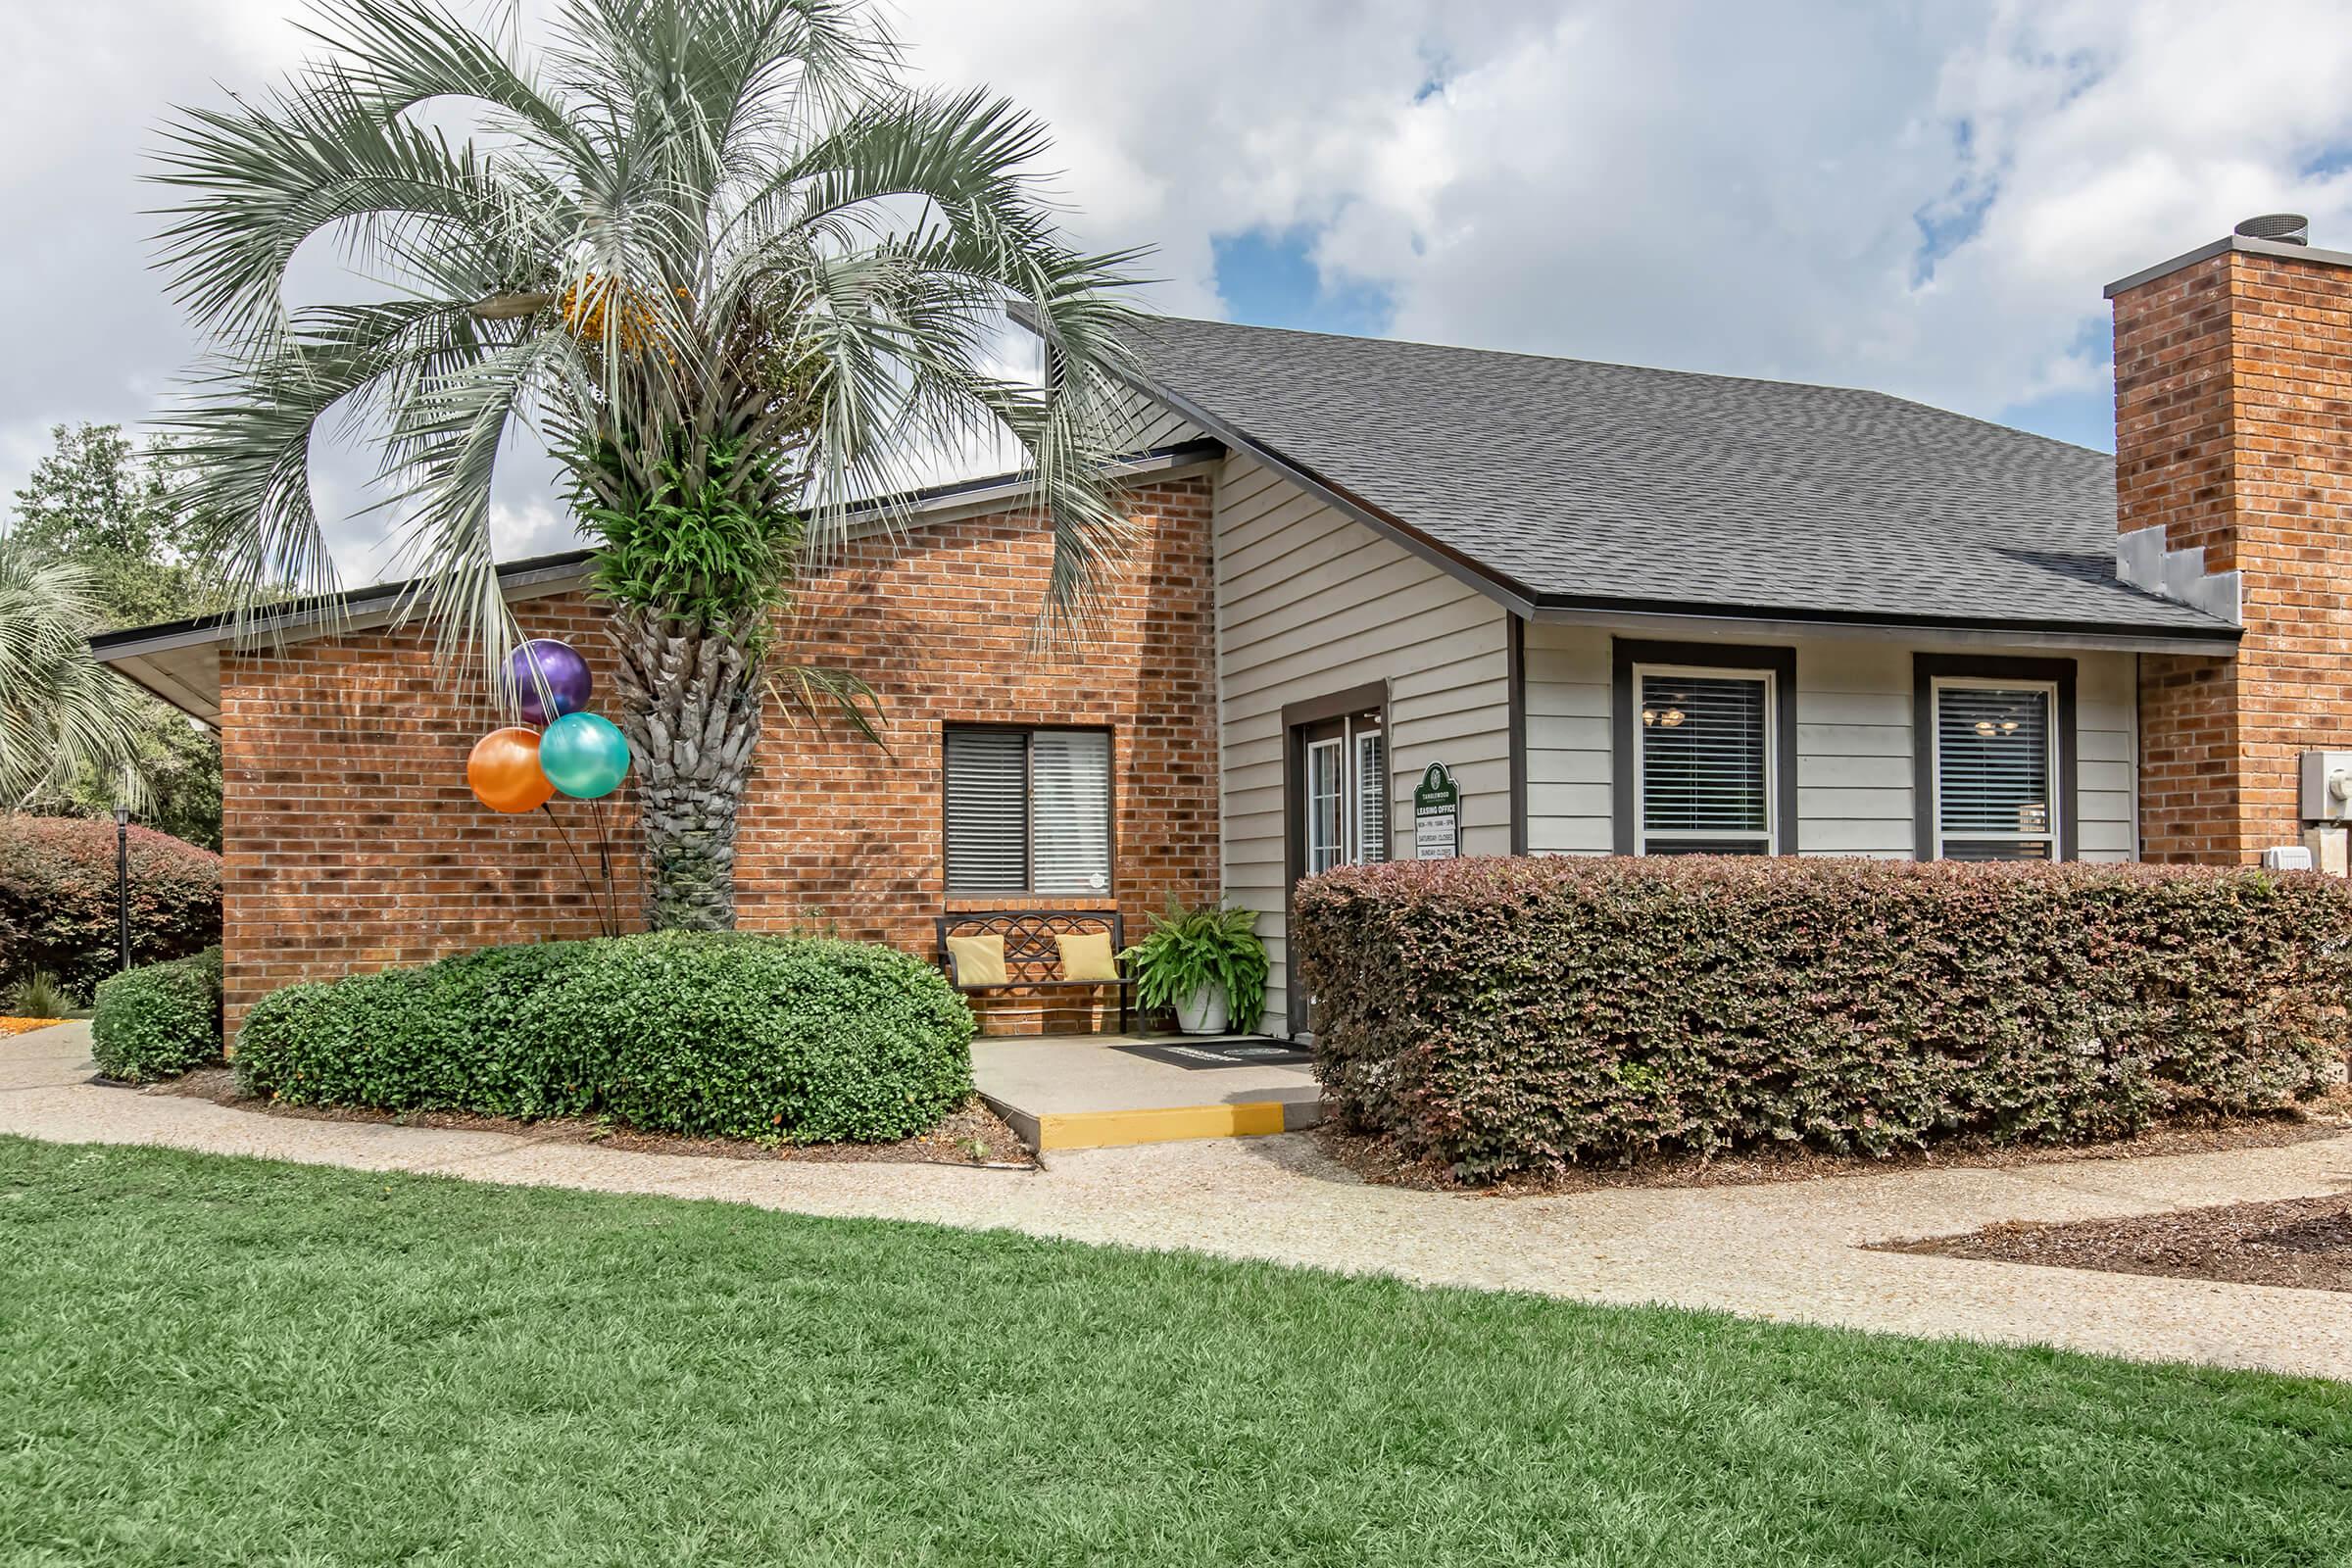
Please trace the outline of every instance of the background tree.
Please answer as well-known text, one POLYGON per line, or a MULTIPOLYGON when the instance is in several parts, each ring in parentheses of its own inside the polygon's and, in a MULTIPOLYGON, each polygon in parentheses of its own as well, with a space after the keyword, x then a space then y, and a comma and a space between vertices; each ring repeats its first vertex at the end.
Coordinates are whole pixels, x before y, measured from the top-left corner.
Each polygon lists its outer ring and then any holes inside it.
MULTIPOLYGON (((767 633, 796 569, 828 557, 869 514, 859 503, 911 490, 925 461, 1002 435, 1018 444, 1056 548, 1042 626, 1083 629, 1128 530, 1105 488, 1133 312, 1117 292, 1128 256, 1085 255, 1061 241, 1034 171, 1049 142, 1039 122, 991 94, 914 92, 898 81, 898 53, 865 7, 834 0, 560 0, 548 48, 534 58, 420 0, 333 0, 313 15, 319 59, 273 94, 178 115, 156 177, 185 193, 162 239, 178 296, 217 345, 206 389, 181 424, 204 511, 231 521, 226 558, 241 589, 288 572, 304 587, 332 587, 332 564, 306 480, 310 443, 330 415, 367 419, 443 656, 489 686, 518 633, 494 576, 491 482, 510 434, 527 424, 562 458, 598 541, 598 586, 614 603, 621 724, 635 752, 655 927, 732 925, 735 825, 769 683, 767 633), (286 308, 286 270, 306 240, 330 235, 357 276, 390 281, 379 303, 286 308), (1006 307, 1021 307, 1052 354, 1050 390, 998 372, 1006 307), (467 108, 476 133, 457 143, 411 114, 428 101, 437 120, 467 108)), ((855 712, 865 692, 844 677, 798 669, 785 689, 855 712)))
MULTIPOLYGON (((205 555, 205 521, 180 502, 176 455, 167 441, 137 447, 117 424, 55 426, 52 451, 41 460, 17 497, 10 538, 24 560, 69 565, 83 586, 75 602, 82 634, 217 612, 232 602, 224 578, 205 555)), ((69 774, 39 780, 30 807, 74 816, 108 814, 124 789, 122 768, 127 762, 142 820, 164 832, 210 849, 220 848, 220 779, 218 737, 172 708, 106 675, 120 691, 129 738, 126 755, 79 759, 69 774)))

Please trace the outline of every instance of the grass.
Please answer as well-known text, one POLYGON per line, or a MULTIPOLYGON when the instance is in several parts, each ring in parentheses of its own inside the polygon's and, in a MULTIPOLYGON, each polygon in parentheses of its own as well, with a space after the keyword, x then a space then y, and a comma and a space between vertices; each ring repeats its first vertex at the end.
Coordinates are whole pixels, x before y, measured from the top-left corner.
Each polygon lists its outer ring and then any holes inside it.
POLYGON ((714 1203, 490 1187, 163 1152, 0 1142, 0 1561, 13 1563, 1045 1564, 2311 1564, 2352 1561, 2352 1389, 2331 1384, 1747 1323, 1709 1314, 1615 1309, 913 1226, 808 1219, 714 1203))

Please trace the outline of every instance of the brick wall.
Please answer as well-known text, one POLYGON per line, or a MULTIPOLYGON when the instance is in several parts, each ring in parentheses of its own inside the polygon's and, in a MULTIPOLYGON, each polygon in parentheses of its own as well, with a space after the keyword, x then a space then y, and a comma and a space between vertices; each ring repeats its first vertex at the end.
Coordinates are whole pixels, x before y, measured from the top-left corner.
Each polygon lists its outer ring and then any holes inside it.
MULTIPOLYGON (((465 949, 549 937, 592 937, 599 930, 591 887, 564 849, 557 822, 592 858, 596 834, 590 807, 559 798, 549 813, 504 816, 478 805, 464 780, 472 742, 499 723, 485 704, 455 692, 433 660, 429 631, 365 632, 222 659, 220 731, 223 778, 223 945, 230 1028, 256 996, 294 981, 426 959, 465 949)), ((586 656, 602 681, 610 662, 601 617, 576 593, 519 603, 516 610, 528 634, 565 639, 586 656)), ((633 806, 620 794, 604 804, 622 863, 634 863, 633 806)))
POLYGON ((2236 660, 2148 655, 2141 662, 2143 853, 2148 859, 2229 861, 2255 858, 2263 847, 2297 839, 2296 756, 2306 749, 2352 749, 2352 269, 2331 262, 2226 251, 2116 295, 2119 527, 2164 526, 2170 548, 2204 547, 2208 570, 2240 570, 2246 629, 2236 660))
MULTIPOLYGON (((1028 516, 995 514, 932 523, 902 538, 858 542, 809 586, 780 624, 777 659, 853 669, 882 694, 886 753, 841 726, 771 702, 741 831, 738 879, 740 922, 748 929, 816 928, 930 954, 937 913, 1022 901, 949 901, 944 888, 941 726, 954 721, 1107 725, 1113 731, 1114 895, 1133 931, 1172 894, 1191 904, 1214 899, 1219 881, 1216 732, 1206 476, 1181 476, 1131 491, 1140 542, 1108 589, 1102 624, 1070 647, 1032 646, 1052 551, 1046 528, 1028 516)), ((232 1020, 262 992, 293 981, 424 959, 488 944, 595 934, 590 892, 543 816, 502 817, 475 803, 463 780, 466 750, 495 721, 483 704, 451 691, 432 663, 428 633, 371 631, 222 660, 224 941, 232 1020)), ((609 659, 601 614, 577 592, 517 604, 527 633, 568 640, 604 677, 609 659)), ((1087 1028, 1097 1020, 1082 993, 984 1003, 991 1030, 1087 1028)), ((636 926, 633 807, 619 795, 608 804, 624 919, 636 926)), ((559 798, 555 808, 593 858, 589 809, 559 798)), ((1043 907, 1090 902, 1065 897, 1028 901, 1043 907)))
MULTIPOLYGON (((1137 489, 1134 512, 1147 525, 1098 625, 1084 641, 1056 652, 1032 646, 1052 551, 1049 533, 1033 520, 999 515, 930 525, 903 539, 867 541, 804 594, 787 621, 786 658, 857 672, 883 696, 887 755, 846 731, 771 706, 755 789, 761 808, 748 819, 738 857, 742 923, 771 929, 809 919, 851 936, 931 953, 937 914, 967 908, 1086 905, 1080 898, 949 900, 945 890, 942 730, 950 722, 1111 726, 1113 741, 1113 887, 1133 938, 1173 894, 1188 904, 1214 901, 1219 885, 1219 814, 1209 532, 1210 481, 1203 475, 1137 489)), ((1034 1002, 982 1004, 989 1029, 1089 1028, 1079 993, 1034 1002)))

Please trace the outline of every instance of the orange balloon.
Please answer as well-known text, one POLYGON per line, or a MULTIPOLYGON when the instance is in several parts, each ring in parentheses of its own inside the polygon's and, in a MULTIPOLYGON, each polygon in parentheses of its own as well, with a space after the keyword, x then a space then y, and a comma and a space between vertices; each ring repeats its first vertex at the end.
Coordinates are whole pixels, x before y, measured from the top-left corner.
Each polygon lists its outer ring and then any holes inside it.
POLYGON ((555 789, 542 772, 538 758, 540 736, 535 730, 516 726, 499 729, 477 740, 467 760, 466 774, 468 784, 481 803, 500 812, 518 813, 538 808, 554 797, 555 789))

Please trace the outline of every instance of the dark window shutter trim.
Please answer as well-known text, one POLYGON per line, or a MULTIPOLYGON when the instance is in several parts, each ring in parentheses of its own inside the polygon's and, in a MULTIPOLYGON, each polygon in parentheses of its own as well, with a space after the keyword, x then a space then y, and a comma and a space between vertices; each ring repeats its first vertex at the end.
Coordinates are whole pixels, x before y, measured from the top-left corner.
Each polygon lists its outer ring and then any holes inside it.
POLYGON ((1612 643, 1611 705, 1612 821, 1615 854, 1637 854, 1639 799, 1635 763, 1634 669, 1638 663, 1768 671, 1774 676, 1774 792, 1777 804, 1773 853, 1788 857, 1799 852, 1797 792, 1795 652, 1794 648, 1616 639, 1612 643))
POLYGON ((2071 659, 2044 659, 1915 653, 1912 719, 1914 749, 1915 859, 1935 859, 1936 822, 1934 686, 1938 677, 2047 683, 2056 687, 2058 856, 2068 862, 2079 858, 2079 789, 2077 662, 2071 659))

